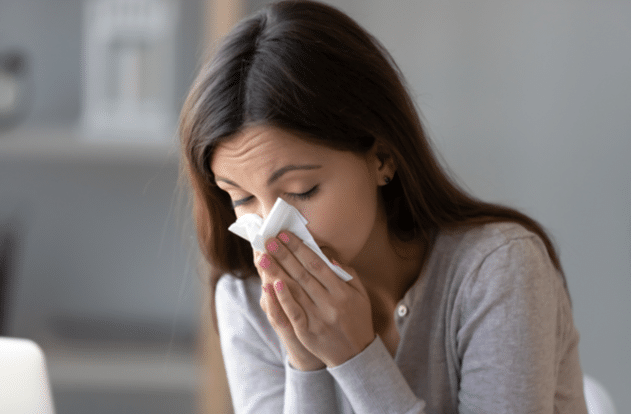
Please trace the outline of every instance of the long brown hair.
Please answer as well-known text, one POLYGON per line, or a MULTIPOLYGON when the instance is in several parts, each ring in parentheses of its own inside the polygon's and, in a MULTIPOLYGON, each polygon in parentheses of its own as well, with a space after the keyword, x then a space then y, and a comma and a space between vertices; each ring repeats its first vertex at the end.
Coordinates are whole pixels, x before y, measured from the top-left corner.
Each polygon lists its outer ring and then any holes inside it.
POLYGON ((389 232, 403 241, 421 240, 431 251, 438 230, 503 221, 516 222, 540 236, 554 265, 565 278, 555 247, 540 224, 512 208, 481 201, 467 194, 441 167, 426 136, 416 107, 409 95, 403 76, 390 55, 380 43, 344 13, 330 6, 310 1, 282 1, 267 6, 239 23, 225 38, 215 54, 198 75, 182 109, 179 128, 181 143, 181 172, 190 186, 200 250, 209 266, 210 301, 214 327, 218 329, 214 298, 217 281, 224 273, 239 278, 257 276, 250 244, 227 230, 236 219, 228 194, 217 187, 210 167, 214 148, 248 126, 265 125, 282 128, 296 133, 309 142, 338 150, 366 154, 378 140, 395 160, 397 170, 390 184, 380 188, 387 214, 389 232))

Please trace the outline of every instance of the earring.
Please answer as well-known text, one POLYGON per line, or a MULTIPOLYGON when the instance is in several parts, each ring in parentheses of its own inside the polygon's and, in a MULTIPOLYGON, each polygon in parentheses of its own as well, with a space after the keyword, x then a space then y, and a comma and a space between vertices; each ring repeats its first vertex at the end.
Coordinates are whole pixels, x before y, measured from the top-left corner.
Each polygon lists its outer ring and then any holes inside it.
POLYGON ((387 185, 391 182, 391 178, 387 176, 385 178, 384 176, 385 185, 387 185))

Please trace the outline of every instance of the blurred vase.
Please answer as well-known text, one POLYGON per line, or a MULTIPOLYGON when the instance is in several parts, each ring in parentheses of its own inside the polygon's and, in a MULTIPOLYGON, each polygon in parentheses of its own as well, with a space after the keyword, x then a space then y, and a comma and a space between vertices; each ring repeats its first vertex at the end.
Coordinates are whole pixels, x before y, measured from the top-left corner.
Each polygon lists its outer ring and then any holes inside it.
POLYGON ((83 121, 88 133, 86 137, 90 139, 136 142, 141 141, 159 141, 175 131, 175 50, 179 5, 176 0, 91 0, 84 3, 84 84, 83 121))
POLYGON ((0 51, 0 132, 5 131, 19 124, 25 117, 30 107, 30 99, 32 83, 27 64, 27 59, 25 53, 15 50, 0 51))

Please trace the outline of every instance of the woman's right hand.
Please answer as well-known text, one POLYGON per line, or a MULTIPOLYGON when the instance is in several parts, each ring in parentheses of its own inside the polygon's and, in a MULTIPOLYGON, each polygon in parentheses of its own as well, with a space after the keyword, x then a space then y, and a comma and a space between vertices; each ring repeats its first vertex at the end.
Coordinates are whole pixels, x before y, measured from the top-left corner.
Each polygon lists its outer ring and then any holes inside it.
MULTIPOLYGON (((260 305, 266 314, 268 319, 286 348, 291 366, 302 371, 313 371, 325 368, 326 364, 316 357, 306 349, 297 337, 291 324, 280 304, 272 285, 273 281, 267 276, 265 270, 260 267, 258 263, 263 253, 255 251, 254 254, 255 260, 255 264, 262 281, 262 295, 260 301, 260 305)), ((294 281, 283 280, 284 284, 289 288, 294 281)))

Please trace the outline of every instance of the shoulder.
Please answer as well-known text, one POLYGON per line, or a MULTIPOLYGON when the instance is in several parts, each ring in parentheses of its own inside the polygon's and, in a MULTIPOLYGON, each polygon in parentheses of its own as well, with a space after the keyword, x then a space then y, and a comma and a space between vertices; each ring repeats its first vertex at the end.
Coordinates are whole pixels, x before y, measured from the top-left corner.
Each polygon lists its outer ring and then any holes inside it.
POLYGON ((268 319, 260 305, 261 291, 260 279, 254 276, 242 279, 228 273, 221 276, 217 283, 215 293, 215 305, 219 324, 232 327, 236 326, 238 320, 260 328, 269 325, 268 319))
POLYGON ((518 223, 502 222, 488 224, 467 233, 463 241, 463 250, 467 251, 467 245, 471 246, 476 259, 481 261, 480 266, 485 268, 508 267, 519 267, 526 264, 533 266, 536 262, 540 265, 546 267, 550 270, 554 267, 542 238, 518 223))
POLYGON ((252 303, 254 298, 258 304, 261 293, 261 285, 259 279, 256 277, 248 277, 244 279, 236 277, 234 275, 226 273, 218 280, 215 293, 215 298, 218 303, 221 302, 225 303, 230 302, 234 302, 248 304, 252 303))
POLYGON ((542 298, 563 294, 563 278, 554 266, 543 241, 540 236, 517 223, 501 222, 483 225, 461 232, 452 232, 442 235, 441 245, 445 251, 450 268, 448 272, 450 288, 456 301, 455 305, 459 303, 467 308, 479 305, 483 302, 496 303, 500 300, 516 302, 529 301, 535 303, 538 296, 542 298))
POLYGON ((522 224, 511 222, 495 222, 468 228, 461 230, 454 230, 442 232, 442 239, 446 242, 452 244, 452 248, 458 252, 463 254, 467 253, 472 254, 487 254, 496 249, 513 241, 520 240, 527 242, 543 243, 539 236, 535 233, 527 229, 522 224))
POLYGON ((436 259, 443 261, 443 265, 449 265, 453 271, 459 273, 463 276, 471 273, 489 259, 497 259, 501 256, 510 261, 518 261, 538 257, 542 259, 550 258, 541 237, 517 223, 509 222, 497 222, 464 229, 444 231, 439 235, 435 247, 437 255, 436 259), (513 254, 501 255, 511 249, 513 254))
POLYGON ((540 236, 517 223, 509 222, 491 223, 457 231, 443 231, 437 239, 434 261, 435 271, 440 271, 447 276, 448 289, 453 292, 454 298, 464 299, 481 294, 490 294, 494 291, 499 294, 506 289, 540 289, 545 285, 559 284, 562 280, 551 260, 545 245, 540 236))

